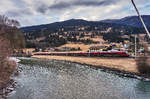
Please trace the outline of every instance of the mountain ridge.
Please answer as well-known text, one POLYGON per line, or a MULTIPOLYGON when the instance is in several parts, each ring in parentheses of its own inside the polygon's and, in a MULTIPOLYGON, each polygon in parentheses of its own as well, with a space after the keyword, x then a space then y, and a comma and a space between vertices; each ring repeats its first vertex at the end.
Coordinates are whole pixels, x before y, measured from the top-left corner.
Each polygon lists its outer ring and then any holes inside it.
MULTIPOLYGON (((73 22, 75 21, 80 22, 94 22, 109 23, 114 23, 123 25, 127 25, 135 27, 142 27, 142 25, 140 21, 138 16, 128 16, 123 18, 117 19, 108 19, 97 21, 89 21, 82 19, 71 19, 63 21, 50 23, 48 24, 35 25, 22 27, 21 28, 37 27, 42 27, 40 26, 44 27, 42 26, 53 25, 51 24, 55 25, 53 24, 57 25, 56 24, 58 25, 59 23, 68 22, 68 21, 73 22), (132 22, 134 23, 131 23, 132 22)), ((148 27, 150 27, 150 15, 142 15, 142 17, 148 27)))
MULTIPOLYGON (((139 28, 143 27, 143 26, 138 16, 129 16, 119 19, 109 19, 103 20, 100 22, 109 23, 114 23, 118 24, 131 26, 135 27, 139 27, 139 28)), ((142 17, 147 27, 150 27, 150 15, 142 15, 142 17)))
MULTIPOLYGON (((98 36, 102 36, 104 40, 107 40, 111 42, 120 42, 124 40, 126 38, 122 38, 122 36, 127 35, 136 34, 145 33, 144 29, 142 28, 136 27, 129 25, 126 24, 128 23, 133 22, 135 19, 136 21, 138 17, 136 16, 132 16, 130 17, 126 17, 122 19, 115 20, 111 20, 93 21, 88 21, 81 19, 72 19, 60 22, 55 22, 50 24, 46 24, 34 26, 25 27, 21 28, 21 29, 24 34, 26 41, 26 42, 28 45, 33 47, 33 45, 37 47, 38 46, 59 46, 64 44, 68 42, 73 42, 77 43, 81 42, 87 44, 94 43, 98 43, 88 39, 84 39, 84 37, 88 36, 88 38, 92 38, 98 36), (125 24, 123 22, 127 23, 125 24), (130 20, 134 20, 132 21, 130 20)), ((149 17, 143 20, 149 20, 150 16, 147 16, 149 17)), ((135 26, 137 25, 135 21, 135 26)))
MULTIPOLYGON (((36 30, 36 31, 47 28, 52 29, 56 28, 55 29, 66 27, 75 26, 96 26, 111 27, 128 27, 127 25, 122 24, 122 25, 114 23, 103 22, 99 21, 89 21, 81 19, 72 19, 68 20, 59 22, 49 23, 51 24, 46 24, 31 26, 23 27, 20 29, 24 32, 27 32, 36 30)), ((130 27, 132 26, 129 26, 129 28, 130 27)))

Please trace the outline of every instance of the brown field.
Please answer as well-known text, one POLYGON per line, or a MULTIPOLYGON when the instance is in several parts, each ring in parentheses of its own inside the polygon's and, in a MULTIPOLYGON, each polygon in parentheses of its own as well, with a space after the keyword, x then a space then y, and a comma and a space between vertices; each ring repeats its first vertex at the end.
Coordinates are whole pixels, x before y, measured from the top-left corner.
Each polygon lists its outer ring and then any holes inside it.
POLYGON ((58 48, 67 47, 76 48, 80 47, 82 50, 83 51, 88 51, 88 47, 89 48, 92 46, 108 46, 108 44, 90 44, 86 45, 81 43, 82 44, 78 43, 70 43, 63 45, 58 48))
POLYGON ((24 48, 23 51, 26 52, 32 52, 36 49, 32 48, 24 48))
POLYGON ((97 36, 99 37, 91 38, 93 41, 106 42, 103 38, 102 36, 97 36))
POLYGON ((34 58, 47 59, 62 60, 66 61, 75 62, 83 64, 87 64, 93 66, 99 67, 103 66, 111 69, 115 69, 129 72, 138 73, 139 73, 137 67, 135 59, 129 58, 98 58, 82 57, 78 57, 62 56, 46 56, 40 55, 42 56, 35 56, 37 55, 33 56, 34 58))

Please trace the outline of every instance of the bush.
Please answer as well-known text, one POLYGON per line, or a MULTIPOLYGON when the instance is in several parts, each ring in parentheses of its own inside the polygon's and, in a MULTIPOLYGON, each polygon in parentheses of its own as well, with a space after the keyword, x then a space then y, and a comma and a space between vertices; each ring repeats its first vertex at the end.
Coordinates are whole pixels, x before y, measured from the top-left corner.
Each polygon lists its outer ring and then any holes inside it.
POLYGON ((147 44, 144 44, 143 42, 143 45, 145 50, 144 53, 145 51, 144 55, 139 55, 141 56, 136 59, 136 63, 138 67, 138 69, 140 73, 145 75, 150 76, 150 65, 148 61, 149 61, 149 57, 150 55, 147 44))
POLYGON ((148 57, 144 56, 142 56, 138 58, 137 57, 136 61, 138 68, 138 69, 141 74, 150 75, 150 66, 147 61, 148 61, 148 57))

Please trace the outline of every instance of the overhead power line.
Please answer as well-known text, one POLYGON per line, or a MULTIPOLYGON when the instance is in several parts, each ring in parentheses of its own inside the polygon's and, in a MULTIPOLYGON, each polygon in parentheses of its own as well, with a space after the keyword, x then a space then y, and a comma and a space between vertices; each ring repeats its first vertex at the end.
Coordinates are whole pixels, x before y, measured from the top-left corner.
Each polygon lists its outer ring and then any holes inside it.
POLYGON ((135 2, 133 1, 135 0, 131 0, 132 3, 140 19, 142 23, 147 34, 150 40, 150 33, 145 23, 144 22, 144 21, 141 15, 140 14, 140 13, 137 7, 136 6, 135 2))

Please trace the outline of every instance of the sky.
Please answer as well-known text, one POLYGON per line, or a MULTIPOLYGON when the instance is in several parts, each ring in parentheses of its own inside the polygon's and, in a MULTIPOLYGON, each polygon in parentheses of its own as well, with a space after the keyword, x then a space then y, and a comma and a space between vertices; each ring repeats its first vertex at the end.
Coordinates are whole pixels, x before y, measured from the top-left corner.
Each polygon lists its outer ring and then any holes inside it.
MULTIPOLYGON (((15 19, 19 21, 22 27, 23 26, 27 26, 36 25, 45 24, 72 19, 82 19, 90 21, 98 21, 106 19, 117 19, 122 18, 128 16, 136 15, 136 13, 131 3, 131 0, 0 0, 0 15, 5 15, 12 19, 15 19)), ((149 15, 150 13, 150 0, 134 0, 142 15, 149 15)))

